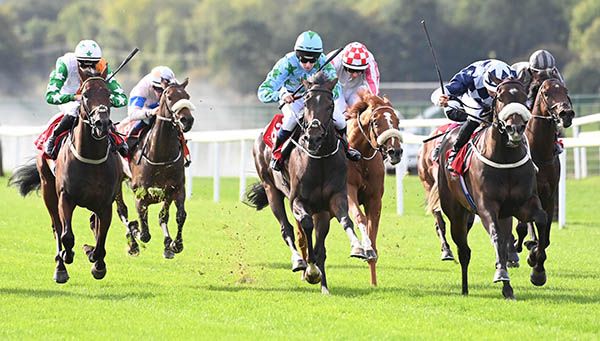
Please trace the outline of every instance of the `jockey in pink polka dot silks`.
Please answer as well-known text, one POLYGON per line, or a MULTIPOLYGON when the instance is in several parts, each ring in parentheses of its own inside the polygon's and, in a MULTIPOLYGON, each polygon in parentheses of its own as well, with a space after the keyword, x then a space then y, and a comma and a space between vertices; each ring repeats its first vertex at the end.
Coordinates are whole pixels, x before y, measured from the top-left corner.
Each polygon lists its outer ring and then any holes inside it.
MULTIPOLYGON (((294 97, 293 93, 302 82, 315 74, 327 59, 323 52, 323 46, 321 38, 316 32, 307 31, 300 34, 297 39, 293 51, 279 59, 258 89, 258 97, 261 102, 266 103, 278 102, 283 105, 282 112, 284 116, 281 129, 279 130, 272 151, 277 151, 290 136, 302 117, 304 106, 304 100, 300 92, 298 97, 294 97)), ((354 161, 361 160, 360 152, 348 147, 346 136, 346 120, 344 114, 345 106, 341 97, 341 88, 338 82, 333 89, 334 105, 333 121, 336 129, 341 136, 341 140, 346 150, 346 154, 349 159, 354 161)), ((283 163, 280 157, 280 153, 276 152, 272 157, 270 166, 273 170, 280 171, 283 163)), ((335 70, 330 63, 323 67, 322 71, 330 80, 337 77, 335 70)))
MULTIPOLYGON (((372 53, 368 50, 364 44, 357 42, 353 42, 345 46, 344 51, 332 60, 332 64, 336 70, 338 81, 342 88, 343 108, 340 108, 344 113, 347 108, 359 101, 358 90, 367 90, 375 95, 379 95, 379 90, 380 76, 378 66, 372 53)), ((335 52, 330 52, 330 56, 335 52)))

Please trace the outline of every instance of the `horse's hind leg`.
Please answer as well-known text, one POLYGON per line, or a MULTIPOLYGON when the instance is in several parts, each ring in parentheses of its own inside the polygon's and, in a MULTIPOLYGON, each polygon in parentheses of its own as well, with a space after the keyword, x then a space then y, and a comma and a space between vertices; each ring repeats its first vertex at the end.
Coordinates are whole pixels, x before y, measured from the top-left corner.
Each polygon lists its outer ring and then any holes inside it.
POLYGON ((95 279, 101 279, 105 277, 106 273, 106 265, 104 259, 106 254, 105 245, 107 235, 112 219, 112 204, 100 212, 95 212, 95 222, 94 224, 95 228, 94 232, 96 241, 96 245, 92 246, 85 244, 83 248, 89 260, 93 265, 91 271, 92 274, 95 279))
POLYGON ((151 240, 151 235, 149 231, 148 222, 148 205, 146 201, 142 199, 138 199, 136 202, 136 207, 141 226, 141 230, 140 233, 139 238, 142 242, 147 243, 151 240))
POLYGON ((372 253, 370 253, 368 248, 366 248, 367 260, 370 269, 371 283, 372 286, 377 286, 377 280, 376 265, 378 260, 377 237, 382 206, 380 198, 374 198, 365 204, 365 212, 368 219, 367 224, 367 231, 372 253))
POLYGON ((298 199, 294 199, 292 203, 292 210, 294 215, 302 227, 306 239, 306 243, 308 251, 308 264, 305 273, 305 280, 311 284, 317 284, 321 279, 321 273, 319 269, 315 264, 316 260, 313 244, 312 233, 314 226, 312 217, 305 208, 304 202, 298 199))
POLYGON ((175 200, 176 210, 177 208, 176 215, 176 220, 178 227, 177 235, 175 240, 171 244, 171 248, 173 252, 178 253, 182 252, 184 247, 183 244, 182 231, 187 217, 187 213, 185 209, 185 191, 181 190, 175 200))
POLYGON ((436 229, 436 233, 437 233, 440 240, 441 246, 441 261, 450 261, 454 260, 453 254, 446 238, 446 224, 443 218, 441 210, 436 210, 432 212, 436 219, 436 223, 435 225, 436 229))
POLYGON ((172 201, 170 199, 163 201, 163 205, 159 213, 159 224, 163 232, 164 238, 164 246, 163 257, 167 259, 173 259, 175 253, 171 246, 173 241, 170 235, 168 228, 168 221, 170 216, 169 213, 170 206, 172 201))
POLYGON ((301 256, 296 247, 293 227, 288 220, 284 205, 284 197, 282 193, 269 183, 264 183, 265 192, 268 198, 269 206, 280 225, 280 229, 281 235, 284 241, 289 248, 291 253, 292 271, 296 272, 305 270, 307 266, 306 260, 307 256, 301 256))
POLYGON ((340 223, 343 227, 347 234, 351 244, 351 252, 349 256, 365 260, 367 257, 364 249, 357 237, 355 232, 353 223, 348 214, 348 204, 346 195, 339 193, 333 196, 330 202, 330 210, 340 223))
POLYGON ((139 234, 138 223, 136 220, 132 221, 128 221, 128 209, 124 201, 120 184, 117 188, 118 190, 115 199, 117 206, 117 212, 126 229, 126 237, 128 244, 129 248, 128 252, 130 256, 135 256, 139 255, 139 246, 135 238, 136 235, 139 234))
POLYGON ((468 295, 468 268, 471 256, 471 250, 468 244, 468 231, 466 219, 467 212, 459 212, 453 216, 448 215, 451 223, 451 236, 458 249, 458 255, 461 266, 462 278, 462 295, 468 295))

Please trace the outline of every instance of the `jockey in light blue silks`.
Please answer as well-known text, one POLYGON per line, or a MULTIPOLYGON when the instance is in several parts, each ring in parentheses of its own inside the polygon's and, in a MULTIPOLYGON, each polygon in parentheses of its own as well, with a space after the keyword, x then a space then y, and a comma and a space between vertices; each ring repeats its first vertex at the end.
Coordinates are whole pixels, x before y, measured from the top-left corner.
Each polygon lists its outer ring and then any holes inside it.
MULTIPOLYGON (((278 102, 283 105, 282 112, 284 116, 282 126, 278 133, 274 146, 273 151, 279 150, 283 144, 291 135, 299 120, 301 120, 304 107, 304 101, 302 97, 295 99, 292 93, 301 85, 302 81, 317 73, 318 69, 325 63, 327 58, 323 53, 323 47, 322 40, 316 32, 306 31, 299 35, 294 46, 294 51, 288 53, 277 62, 258 89, 258 97, 261 102, 266 103, 278 102)), ((352 160, 360 160, 360 152, 348 147, 346 136, 346 122, 343 112, 344 106, 340 104, 341 96, 340 84, 336 84, 333 93, 335 105, 333 116, 334 124, 341 137, 348 158, 352 160)), ((282 167, 282 161, 279 153, 274 153, 270 166, 275 170, 280 171, 282 167)), ((323 67, 322 71, 330 80, 337 77, 333 66, 329 64, 323 67)))
POLYGON ((458 152, 468 141, 480 122, 467 116, 465 112, 477 117, 482 117, 492 109, 491 107, 498 85, 493 79, 503 80, 509 77, 515 77, 515 72, 507 63, 493 59, 488 59, 474 62, 463 69, 456 74, 445 87, 445 95, 442 95, 441 89, 434 91, 431 96, 431 100, 433 103, 446 108, 445 111, 449 119, 456 121, 467 121, 461 127, 448 159, 447 162, 448 170, 455 172, 451 165, 458 152), (450 100, 450 95, 460 99, 466 105, 463 109, 458 102, 450 100))

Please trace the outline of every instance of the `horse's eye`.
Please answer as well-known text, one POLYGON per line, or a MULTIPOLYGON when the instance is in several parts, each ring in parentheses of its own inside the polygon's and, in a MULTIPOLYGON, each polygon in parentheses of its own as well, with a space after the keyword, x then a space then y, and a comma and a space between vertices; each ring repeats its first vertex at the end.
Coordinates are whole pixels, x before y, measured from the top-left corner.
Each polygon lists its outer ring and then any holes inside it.
POLYGON ((88 99, 89 95, 88 93, 83 93, 82 96, 86 99, 88 99))

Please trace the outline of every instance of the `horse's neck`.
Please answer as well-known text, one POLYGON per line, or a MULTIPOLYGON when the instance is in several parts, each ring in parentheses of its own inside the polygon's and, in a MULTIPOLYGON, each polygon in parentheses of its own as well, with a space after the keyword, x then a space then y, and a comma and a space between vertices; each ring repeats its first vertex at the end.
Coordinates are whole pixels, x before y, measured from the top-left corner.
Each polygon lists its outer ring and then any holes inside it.
POLYGON ((356 118, 356 128, 348 132, 348 139, 351 146, 361 152, 362 155, 367 157, 372 153, 373 149, 371 145, 372 141, 367 140, 371 138, 371 133, 369 125, 370 119, 370 114, 364 114, 356 118))
POLYGON ((549 117, 546 106, 541 103, 540 104, 539 95, 532 110, 532 117, 527 124, 525 134, 527 136, 533 158, 537 159, 541 158, 548 159, 553 157, 554 145, 556 130, 554 121, 550 119, 536 118, 535 116, 549 117))
POLYGON ((477 142, 477 147, 485 157, 494 161, 508 163, 515 162, 523 158, 524 154, 521 150, 523 150, 523 147, 515 148, 511 148, 506 145, 505 137, 499 132, 497 128, 493 126, 490 126, 480 133, 485 135, 477 142))
POLYGON ((92 129, 89 125, 85 124, 82 117, 79 117, 78 124, 73 130, 71 139, 73 146, 79 155, 89 159, 99 159, 105 156, 108 148, 108 136, 97 140, 92 135, 92 129))
POLYGON ((149 154, 156 157, 167 156, 171 156, 179 151, 178 132, 174 125, 169 121, 164 121, 157 118, 151 131, 148 135, 148 148, 149 154))

